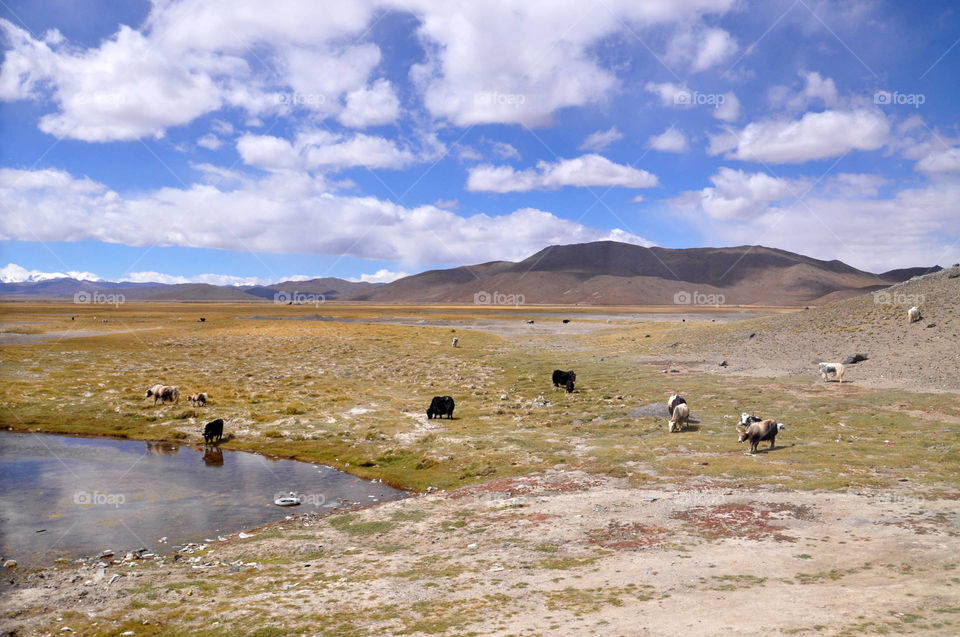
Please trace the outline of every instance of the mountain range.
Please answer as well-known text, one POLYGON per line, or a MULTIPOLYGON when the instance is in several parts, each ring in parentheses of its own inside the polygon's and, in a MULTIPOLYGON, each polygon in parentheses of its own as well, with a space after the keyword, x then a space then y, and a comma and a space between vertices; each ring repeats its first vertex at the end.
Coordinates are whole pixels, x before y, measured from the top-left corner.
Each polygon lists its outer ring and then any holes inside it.
POLYGON ((862 271, 837 260, 826 261, 763 246, 672 249, 603 241, 581 244, 550 246, 519 262, 499 261, 423 272, 385 284, 353 282, 337 278, 320 278, 304 281, 288 281, 266 286, 231 286, 91 281, 63 278, 14 283, 0 283, 0 297, 11 299, 63 299, 82 293, 123 294, 126 300, 153 301, 287 302, 312 304, 318 300, 403 304, 442 304, 447 303, 628 305, 725 304, 789 306, 820 304, 880 289, 925 273, 939 271, 940 266, 899 269, 878 274, 862 271))

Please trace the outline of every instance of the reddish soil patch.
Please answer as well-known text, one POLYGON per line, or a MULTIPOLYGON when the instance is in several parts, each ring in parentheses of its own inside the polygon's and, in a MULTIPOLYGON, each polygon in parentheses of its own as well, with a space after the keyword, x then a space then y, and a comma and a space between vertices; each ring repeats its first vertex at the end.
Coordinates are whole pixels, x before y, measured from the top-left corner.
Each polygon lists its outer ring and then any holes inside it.
POLYGON ((811 514, 808 508, 785 504, 768 504, 763 507, 747 504, 725 504, 709 507, 693 507, 687 510, 674 513, 673 518, 683 520, 695 526, 702 536, 708 539, 718 539, 731 538, 757 540, 772 539, 793 542, 797 539, 782 533, 783 527, 773 523, 777 519, 774 514, 789 513, 793 517, 800 519, 810 518, 811 514))
POLYGON ((623 550, 644 548, 662 544, 664 535, 668 532, 666 528, 645 525, 638 523, 628 524, 612 521, 604 528, 591 530, 588 534, 590 543, 605 548, 623 550))

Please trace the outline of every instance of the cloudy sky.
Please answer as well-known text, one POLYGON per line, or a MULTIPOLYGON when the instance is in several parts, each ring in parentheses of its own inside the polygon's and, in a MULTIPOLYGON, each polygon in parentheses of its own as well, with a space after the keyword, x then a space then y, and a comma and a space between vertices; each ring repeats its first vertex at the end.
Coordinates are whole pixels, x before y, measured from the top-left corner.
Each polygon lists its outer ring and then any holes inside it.
POLYGON ((488 2, 420 0, 168 0, 142 1, 5 0, 0 5, 0 265, 7 280, 54 272, 109 279, 251 283, 322 275, 381 282, 429 268, 524 257, 548 245, 608 239, 668 247, 768 245, 873 270, 960 262, 960 8, 953 2, 774 0, 492 0, 488 2))

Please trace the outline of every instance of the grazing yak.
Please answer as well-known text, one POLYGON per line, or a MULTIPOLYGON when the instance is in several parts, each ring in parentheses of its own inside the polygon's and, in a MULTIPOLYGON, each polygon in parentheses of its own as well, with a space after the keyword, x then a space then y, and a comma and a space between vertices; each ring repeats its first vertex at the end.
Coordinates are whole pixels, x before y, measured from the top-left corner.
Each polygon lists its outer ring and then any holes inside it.
POLYGON ((553 387, 558 387, 562 386, 566 388, 568 392, 572 392, 576 378, 576 375, 574 371, 570 371, 554 370, 552 376, 553 387))
POLYGON ((179 404, 179 389, 175 386, 166 386, 157 384, 151 387, 146 391, 146 397, 153 397, 155 406, 158 400, 163 404, 169 400, 175 404, 179 404))
POLYGON ((453 337, 452 339, 452 343, 451 343, 454 348, 458 347, 459 342, 459 338, 457 337, 453 337))
POLYGON ((745 428, 754 423, 761 422, 763 419, 759 417, 746 413, 741 413, 740 420, 737 426, 745 428))
POLYGON ((922 316, 919 307, 913 305, 908 311, 908 323, 913 323, 922 320, 922 316))
POLYGON ((204 428, 203 435, 205 444, 211 444, 216 440, 218 443, 221 439, 223 434, 224 421, 218 418, 206 424, 204 428))
POLYGON ((684 402, 682 403, 678 403, 674 408, 671 418, 668 422, 668 432, 671 433, 680 431, 689 423, 689 406, 684 402))
POLYGON ((670 416, 672 417, 675 409, 678 405, 687 403, 679 394, 674 394, 669 397, 667 402, 668 410, 670 416))
POLYGON ((843 383, 843 378, 845 371, 845 366, 841 363, 825 363, 821 362, 818 366, 818 369, 824 381, 827 381, 829 375, 835 375, 839 383, 843 383))
POLYGON ((785 428, 784 424, 770 419, 758 422, 754 422, 745 428, 737 427, 739 434, 738 442, 750 441, 751 453, 757 453, 758 444, 762 441, 770 440, 770 449, 774 448, 776 435, 785 428))
POLYGON ((205 406, 207 402, 208 398, 207 394, 203 392, 199 393, 188 395, 188 400, 195 406, 205 406))
POLYGON ((446 416, 451 420, 455 405, 454 400, 451 396, 433 396, 430 406, 426 411, 428 419, 439 418, 446 416))

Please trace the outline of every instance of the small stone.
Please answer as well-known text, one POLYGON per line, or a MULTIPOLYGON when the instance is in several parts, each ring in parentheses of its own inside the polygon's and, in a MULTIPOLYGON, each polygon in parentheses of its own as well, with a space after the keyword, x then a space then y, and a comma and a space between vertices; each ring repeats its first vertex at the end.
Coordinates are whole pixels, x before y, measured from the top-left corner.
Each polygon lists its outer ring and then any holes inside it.
POLYGON ((727 367, 728 365, 728 361, 724 359, 719 364, 720 367, 727 367))
POLYGON ((18 565, 17 561, 12 559, 7 559, 3 564, 4 568, 9 569, 15 569, 18 565))

